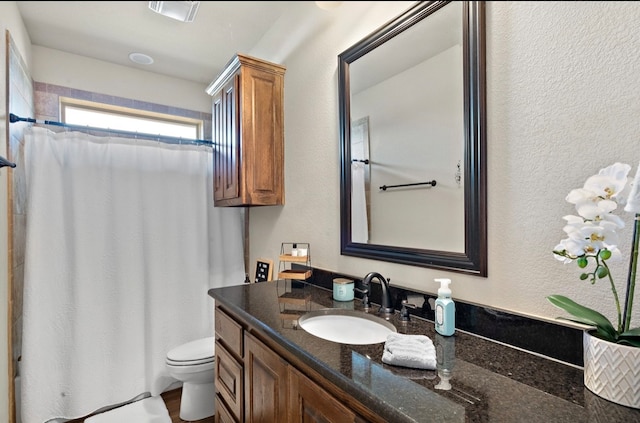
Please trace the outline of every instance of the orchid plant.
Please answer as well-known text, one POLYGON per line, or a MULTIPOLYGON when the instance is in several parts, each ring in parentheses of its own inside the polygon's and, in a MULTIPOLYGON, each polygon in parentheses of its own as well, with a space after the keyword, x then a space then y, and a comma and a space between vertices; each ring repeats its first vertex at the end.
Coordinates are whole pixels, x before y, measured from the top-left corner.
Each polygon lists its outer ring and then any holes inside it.
POLYGON ((632 183, 628 184, 628 174, 631 169, 630 164, 614 163, 588 178, 582 188, 572 190, 566 197, 566 201, 574 205, 578 216, 570 215, 563 217, 567 223, 563 229, 567 236, 554 248, 553 253, 556 258, 565 263, 575 262, 585 272, 580 275, 580 280, 587 280, 594 285, 598 279, 608 279, 617 312, 617 325, 613 325, 610 320, 599 312, 581 305, 562 295, 553 295, 546 297, 550 302, 573 316, 569 320, 594 327, 593 335, 611 342, 640 347, 640 327, 631 328, 631 321, 638 256, 638 247, 640 235, 640 165, 632 183), (619 205, 625 204, 624 211, 634 214, 634 229, 631 254, 623 308, 608 262, 622 259, 622 255, 618 247, 618 230, 623 229, 625 225, 623 219, 613 213, 619 205))

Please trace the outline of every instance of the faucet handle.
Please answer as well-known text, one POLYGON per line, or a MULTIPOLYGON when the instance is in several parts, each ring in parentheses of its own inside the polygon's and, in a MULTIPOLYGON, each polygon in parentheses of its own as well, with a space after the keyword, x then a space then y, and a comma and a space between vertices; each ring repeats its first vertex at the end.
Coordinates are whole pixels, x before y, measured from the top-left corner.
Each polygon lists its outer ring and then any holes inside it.
POLYGON ((408 303, 408 299, 403 299, 401 302, 403 308, 409 307, 410 308, 416 308, 418 307, 414 304, 412 304, 408 303))
POLYGON ((400 317, 401 321, 409 321, 410 319, 410 314, 407 308, 407 307, 412 308, 418 308, 413 304, 409 304, 407 299, 403 299, 401 302, 402 306, 402 308, 400 312, 400 317))
POLYGON ((369 289, 365 288, 363 289, 355 287, 354 286, 354 291, 360 293, 364 295, 362 296, 365 296, 370 293, 369 289))
POLYGON ((363 288, 354 287, 354 291, 358 292, 362 294, 363 294, 362 299, 363 306, 366 311, 370 308, 369 293, 368 285, 364 285, 366 286, 363 288))
POLYGON ((364 293, 363 292, 363 296, 362 300, 364 309, 367 310, 369 309, 371 305, 368 295, 368 291, 364 293))

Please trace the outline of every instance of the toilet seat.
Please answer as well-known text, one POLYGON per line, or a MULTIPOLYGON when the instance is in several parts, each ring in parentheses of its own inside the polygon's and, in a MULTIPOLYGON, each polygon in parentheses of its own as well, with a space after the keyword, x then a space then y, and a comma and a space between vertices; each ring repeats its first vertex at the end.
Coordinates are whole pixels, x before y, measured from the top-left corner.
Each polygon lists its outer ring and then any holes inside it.
POLYGON ((168 375, 182 383, 182 391, 180 395, 180 409, 179 413, 180 421, 198 421, 215 415, 215 403, 212 399, 216 396, 215 379, 216 364, 215 353, 215 337, 208 337, 185 343, 174 348, 167 353, 166 360, 166 368, 168 375))
POLYGON ((208 363, 215 361, 214 348, 214 337, 208 337, 186 343, 174 348, 168 352, 166 360, 167 364, 174 366, 190 366, 208 363))

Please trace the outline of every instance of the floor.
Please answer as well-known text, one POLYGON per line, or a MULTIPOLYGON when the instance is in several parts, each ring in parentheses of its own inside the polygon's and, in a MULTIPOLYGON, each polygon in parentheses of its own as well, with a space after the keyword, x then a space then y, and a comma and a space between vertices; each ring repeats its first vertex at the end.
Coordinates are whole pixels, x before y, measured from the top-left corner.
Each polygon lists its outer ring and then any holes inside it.
MULTIPOLYGON (((162 396, 164 400, 170 415, 172 423, 182 423, 186 421, 179 419, 179 413, 180 399, 181 389, 177 389, 164 393, 160 396, 162 396)), ((196 421, 198 423, 214 423, 215 419, 213 415, 212 417, 196 421)))
MULTIPOLYGON (((181 388, 179 388, 174 390, 166 392, 161 395, 164 400, 171 418, 172 423, 182 423, 187 422, 179 418, 180 398, 181 392, 181 388)), ((190 423, 214 423, 215 419, 214 416, 208 418, 196 421, 190 423)), ((70 421, 67 423, 82 423, 84 418, 70 421)))

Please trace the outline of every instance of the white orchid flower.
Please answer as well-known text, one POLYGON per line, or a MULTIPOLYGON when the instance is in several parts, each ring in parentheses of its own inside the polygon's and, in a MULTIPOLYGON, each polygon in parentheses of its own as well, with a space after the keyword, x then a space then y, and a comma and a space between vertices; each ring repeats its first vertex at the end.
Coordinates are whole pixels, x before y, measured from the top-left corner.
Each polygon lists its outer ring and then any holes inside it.
POLYGON ((587 189, 583 188, 578 188, 570 191, 566 197, 565 200, 570 203, 576 205, 588 203, 595 203, 600 200, 598 193, 592 190, 587 189))
POLYGON ((563 231, 570 236, 578 231, 577 237, 581 237, 580 233, 582 229, 585 225, 593 225, 593 223, 584 220, 583 218, 575 216, 569 216, 576 219, 570 219, 567 224, 563 227, 563 231))
MULTIPOLYGON (((627 176, 631 168, 629 164, 615 163, 600 170, 598 174, 589 177, 582 188, 571 190, 567 196, 566 201, 575 205, 578 216, 572 215, 567 215, 562 218, 568 223, 562 228, 568 237, 561 242, 553 251, 565 251, 569 257, 555 254, 557 259, 566 262, 581 256, 597 254, 605 248, 612 253, 610 260, 621 255, 617 247, 619 240, 616 230, 625 227, 624 221, 618 216, 612 213, 617 207, 620 195, 627 185, 627 176)), ((640 194, 638 194, 638 201, 640 204, 640 194)))
POLYGON ((640 213, 640 164, 639 164, 635 177, 631 185, 631 190, 628 198, 627 203, 624 209, 625 211, 633 213, 638 214, 640 213))
MULTIPOLYGON (((607 225, 614 225, 613 230, 617 229, 621 229, 625 227, 625 224, 621 217, 613 214, 609 211, 609 207, 603 208, 593 204, 586 205, 579 206, 578 211, 583 220, 594 222, 594 224, 598 224, 606 222, 607 225)), ((605 203, 610 204, 615 202, 604 200, 598 204, 605 203)))
POLYGON ((598 175, 607 176, 617 180, 622 180, 626 179, 628 174, 631 169, 631 165, 624 163, 617 162, 607 167, 602 169, 598 173, 598 175))
POLYGON ((585 244, 583 240, 578 240, 570 238, 564 238, 554 249, 554 251, 558 251, 560 252, 565 251, 568 256, 557 255, 559 254, 553 254, 557 259, 565 263, 569 263, 570 262, 577 257, 584 255, 584 246, 585 244))
MULTIPOLYGON (((553 250, 554 258, 565 263, 576 262, 582 272, 579 280, 588 280, 592 284, 601 279, 608 279, 617 311, 617 330, 607 318, 596 324, 597 334, 607 341, 627 344, 640 347, 640 328, 631 328, 633 295, 636 279, 636 270, 640 245, 640 177, 640 164, 632 184, 627 184, 631 165, 620 163, 614 163, 588 178, 582 188, 572 189, 566 197, 566 201, 574 205, 578 215, 568 215, 563 217, 566 223, 562 230, 568 235, 553 250), (619 205, 624 205, 624 210, 635 214, 631 261, 627 283, 627 293, 623 314, 615 283, 607 262, 622 259, 622 254, 618 247, 619 240, 617 230, 625 227, 624 221, 613 213, 619 205)), ((574 316, 578 321, 590 325, 594 323, 593 316, 599 312, 583 306, 562 295, 554 295, 547 297, 551 302, 574 316)))
POLYGON ((586 181, 583 188, 595 192, 604 199, 615 199, 624 189, 627 183, 627 175, 631 169, 631 165, 620 163, 614 163, 614 164, 600 170, 598 174, 590 177, 586 181))
POLYGON ((585 203, 580 203, 576 205, 576 210, 580 216, 584 217, 586 220, 595 221, 603 220, 605 215, 610 213, 617 208, 617 204, 615 201, 607 200, 602 200, 595 203, 591 202, 585 203))
POLYGON ((570 215, 566 215, 562 218, 569 224, 576 224, 580 223, 580 224, 584 222, 584 218, 580 217, 581 216, 570 215))
POLYGON ((585 254, 596 254, 601 250, 606 248, 609 249, 614 248, 618 243, 618 236, 616 232, 617 226, 611 222, 595 222, 587 221, 582 223, 575 221, 573 223, 566 225, 563 229, 567 234, 572 243, 568 249, 574 255, 579 256, 585 254), (577 253, 578 248, 582 250, 582 253, 577 253))
POLYGON ((612 214, 606 214, 600 217, 602 218, 601 222, 607 222, 612 224, 615 225, 617 229, 621 229, 625 227, 625 224, 623 220, 619 216, 612 214))

